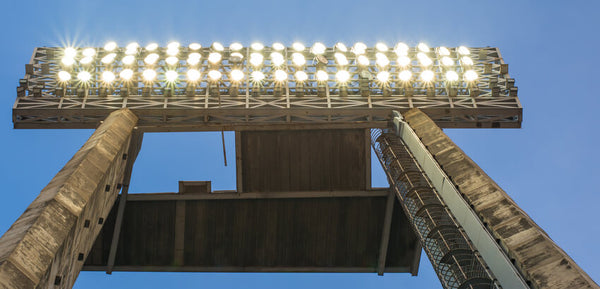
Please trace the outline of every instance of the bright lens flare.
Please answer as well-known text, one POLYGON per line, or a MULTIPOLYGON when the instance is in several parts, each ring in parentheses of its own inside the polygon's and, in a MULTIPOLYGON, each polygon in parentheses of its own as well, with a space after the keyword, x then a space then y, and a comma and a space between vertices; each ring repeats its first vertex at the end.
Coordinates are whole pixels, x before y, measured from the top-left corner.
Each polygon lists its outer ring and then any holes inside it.
POLYGON ((243 49, 243 45, 241 43, 235 42, 233 43, 231 43, 229 47, 231 51, 239 51, 243 49))
POLYGON ((376 47, 376 49, 380 52, 385 52, 389 50, 387 49, 389 49, 387 45, 381 42, 377 43, 375 47, 376 47))
POLYGON ((77 54, 77 50, 75 48, 71 47, 66 47, 64 51, 64 57, 72 58, 76 57, 77 54))
POLYGON ((219 42, 215 42, 212 44, 212 48, 217 51, 222 51, 224 50, 224 46, 220 43, 219 42))
POLYGON ((273 49, 277 51, 281 51, 285 49, 285 47, 282 43, 276 42, 277 43, 273 43, 272 48, 273 46, 273 49))
POLYGON ((295 52, 297 53, 295 53, 292 54, 292 62, 297 66, 302 66, 306 64, 306 60, 303 54, 295 52))
POLYGON ((319 81, 327 81, 329 77, 329 76, 326 71, 320 70, 316 72, 316 79, 319 81))
POLYGON ((308 76, 306 72, 302 71, 299 71, 295 73, 295 79, 299 82, 303 82, 307 80, 308 78, 308 76))
POLYGON ((82 71, 77 74, 78 81, 79 79, 82 82, 87 82, 91 80, 91 74, 88 72, 86 71, 82 71))
POLYGON ((208 61, 213 64, 216 64, 221 61, 222 57, 222 55, 220 53, 216 52, 211 52, 208 57, 208 61))
POLYGON ((441 56, 449 56, 450 54, 450 52, 448 48, 442 46, 438 48, 438 54, 441 56))
POLYGON ((113 41, 106 43, 104 47, 104 50, 107 51, 112 51, 116 49, 117 47, 117 43, 113 41))
POLYGON ((430 49, 428 45, 424 43, 419 43, 417 47, 420 52, 426 53, 430 51, 430 49))
POLYGON ((398 76, 400 80, 405 82, 410 80, 412 77, 412 72, 408 70, 404 70, 400 72, 398 76))
POLYGON ((235 69, 231 71, 231 79, 236 82, 237 82, 241 81, 244 77, 244 73, 240 70, 239 69, 235 69))
POLYGON ((200 72, 196 69, 190 69, 189 71, 188 69, 187 76, 188 80, 194 82, 199 80, 201 76, 200 72))
POLYGON ((250 63, 254 66, 258 66, 262 65, 264 58, 262 54, 258 53, 252 53, 250 56, 250 63))
POLYGON ((104 71, 102 74, 102 80, 106 83, 110 83, 114 81, 115 79, 116 78, 114 73, 110 71, 104 71))
POLYGON ((376 54, 376 61, 377 65, 381 66, 382 67, 386 67, 390 62, 386 55, 380 52, 376 54))
POLYGON ((288 75, 285 71, 281 70, 276 70, 274 74, 274 76, 275 80, 279 82, 283 82, 283 81, 287 80, 288 76, 288 75))
POLYGON ((300 42, 296 42, 292 44, 293 51, 294 50, 300 52, 304 51, 305 50, 305 46, 301 43, 300 42))
POLYGON ((468 66, 472 66, 474 64, 473 60, 469 57, 467 56, 465 56, 461 58, 461 63, 464 65, 468 66))
POLYGON ((316 55, 320 55, 326 52, 326 47, 323 43, 317 42, 315 43, 314 43, 311 49, 311 52, 316 55))
POLYGON ((101 62, 105 64, 109 64, 113 62, 116 56, 116 53, 111 53, 105 56, 101 59, 101 62))
POLYGON ((345 44, 340 42, 338 42, 335 46, 337 49, 338 50, 342 52, 347 52, 348 50, 345 44))
POLYGON ((134 63, 135 59, 136 58, 132 55, 128 55, 124 57, 123 56, 122 63, 126 65, 130 65, 134 63))
POLYGON ((369 65, 369 60, 366 56, 362 55, 361 55, 359 56, 358 56, 357 60, 358 64, 364 66, 369 65))
POLYGON ((446 80, 452 82, 457 81, 459 78, 458 74, 454 71, 450 71, 446 72, 446 80))
POLYGON ((406 66, 410 65, 411 61, 411 59, 409 57, 405 56, 399 56, 397 60, 398 65, 402 67, 406 67, 406 66))
POLYGON ((156 78, 157 72, 151 69, 147 69, 143 71, 142 75, 144 79, 144 80, 148 81, 152 81, 156 78))
POLYGON ((251 48, 256 51, 260 51, 264 49, 264 45, 262 43, 256 42, 251 44, 251 48))
POLYGON ((58 73, 58 77, 59 81, 64 82, 69 81, 71 78, 71 74, 69 72, 65 71, 61 71, 58 73))
POLYGON ((179 59, 178 58, 174 56, 170 56, 165 59, 165 61, 167 64, 172 66, 177 64, 179 61, 179 59))
POLYGON ((343 53, 338 52, 334 54, 335 59, 338 64, 339 65, 343 66, 348 65, 349 62, 348 61, 346 57, 343 53))
POLYGON ((379 72, 376 77, 377 77, 378 80, 383 83, 387 83, 389 80, 390 76, 389 72, 385 71, 381 71, 383 72, 379 72))
POLYGON ((61 59, 61 63, 65 66, 69 66, 73 65, 75 61, 74 58, 65 56, 61 59))
POLYGON ((425 82, 429 82, 433 80, 435 75, 434 75, 433 71, 429 70, 425 70, 420 74, 421 80, 425 82))
POLYGON ((407 44, 403 43, 398 43, 394 48, 394 52, 399 56, 407 56, 409 48, 407 44))
POLYGON ((95 55, 96 51, 94 48, 87 48, 82 51, 82 55, 86 57, 93 57, 95 55))
POLYGON ((478 76, 476 72, 473 70, 467 70, 464 74, 464 79, 469 82, 471 82, 477 80, 478 76))
POLYGON ((93 57, 85 56, 87 57, 83 57, 80 61, 80 63, 85 65, 89 64, 93 61, 93 57))
POLYGON ((278 52, 274 52, 270 54, 273 65, 277 66, 281 66, 285 61, 285 60, 282 54, 278 52))
POLYGON ((458 53, 461 55, 469 55, 470 53, 469 49, 468 48, 464 46, 460 46, 458 49, 458 53))
POLYGON ((361 42, 356 42, 352 49, 352 50, 354 54, 358 55, 363 54, 365 53, 367 48, 366 44, 365 44, 361 42))
POLYGON ((146 50, 152 52, 154 51, 158 48, 158 44, 156 43, 152 43, 148 44, 145 48, 146 50))
POLYGON ((198 43, 192 43, 190 44, 189 44, 188 48, 193 51, 199 50, 202 46, 198 43))
POLYGON ((149 65, 155 64, 158 61, 159 55, 155 53, 153 53, 148 55, 147 55, 144 60, 145 63, 149 65))
POLYGON ((251 74, 252 80, 256 82, 258 82, 262 81, 265 77, 264 73, 263 73, 260 71, 253 71, 251 74))
POLYGON ((341 70, 336 73, 336 78, 338 82, 343 83, 347 82, 350 78, 350 75, 348 71, 344 70, 341 70))
POLYGON ((165 78, 167 82, 175 82, 178 78, 178 74, 177 72, 172 70, 169 70, 165 72, 165 78))
POLYGON ((133 70, 129 69, 124 69, 119 75, 121 79, 122 79, 126 81, 130 80, 133 76, 133 70))
POLYGON ((446 66, 450 66, 454 65, 454 60, 453 60, 450 58, 446 56, 445 56, 441 58, 442 65, 446 66))

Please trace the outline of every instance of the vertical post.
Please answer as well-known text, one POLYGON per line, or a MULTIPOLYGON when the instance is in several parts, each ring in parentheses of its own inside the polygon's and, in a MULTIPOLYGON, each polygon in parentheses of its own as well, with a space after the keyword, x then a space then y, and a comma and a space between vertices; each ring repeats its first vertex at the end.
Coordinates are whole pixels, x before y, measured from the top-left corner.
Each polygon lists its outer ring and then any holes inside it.
POLYGON ((404 114, 404 118, 433 157, 463 197, 504 250, 513 263, 521 272, 532 288, 600 288, 521 208, 471 159, 424 113, 417 109, 413 109, 404 114))
POLYGON ((45 288, 51 286, 55 288, 71 288, 118 194, 118 184, 122 181, 125 165, 124 155, 128 148, 131 134, 138 119, 129 109, 121 109, 110 114, 83 146, 41 192, 20 217, 0 239, 0 288, 45 288))

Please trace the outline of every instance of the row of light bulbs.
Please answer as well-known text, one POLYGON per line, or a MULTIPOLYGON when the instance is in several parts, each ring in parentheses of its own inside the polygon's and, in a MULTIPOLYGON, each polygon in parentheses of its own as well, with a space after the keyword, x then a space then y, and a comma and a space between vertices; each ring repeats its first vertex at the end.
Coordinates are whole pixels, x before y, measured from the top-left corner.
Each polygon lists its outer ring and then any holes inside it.
MULTIPOLYGON (((410 65, 412 61, 408 56, 410 48, 405 43, 399 43, 393 49, 397 56, 397 64, 402 67, 410 65)), ((176 42, 167 44, 165 63, 171 66, 179 64, 180 60, 177 56, 180 52, 180 44, 176 42)), ((124 50, 125 56, 120 60, 125 65, 132 65, 137 62, 135 55, 140 51, 140 45, 134 42, 127 45, 124 50)), ((369 65, 370 61, 365 54, 367 50, 367 46, 359 41, 350 50, 356 55, 356 64, 364 66, 369 65)), ((306 59, 303 53, 307 48, 302 44, 297 42, 291 46, 294 51, 291 55, 292 63, 297 66, 302 66, 306 64, 306 59)), ((274 66, 282 66, 286 61, 282 53, 286 46, 280 43, 274 43, 270 54, 271 62, 274 66)), ((159 46, 155 42, 146 46, 145 49, 148 53, 143 60, 146 65, 156 65, 161 57, 158 53, 159 46)), ((260 43, 253 43, 250 47, 253 52, 250 55, 249 63, 255 66, 261 66, 265 59, 261 52, 265 47, 260 43)), ((375 54, 376 64, 382 67, 389 65, 390 61, 385 52, 389 51, 388 45, 378 42, 374 48, 379 51, 375 54)), ((433 60, 426 55, 432 50, 425 43, 419 43, 416 56, 420 64, 427 67, 433 65, 433 60)), ((190 52, 186 61, 188 65, 193 66, 200 64, 202 56, 199 52, 202 46, 196 43, 192 43, 188 47, 190 52)), ((107 65, 115 62, 117 55, 116 51, 118 47, 115 42, 108 42, 103 49, 107 54, 102 57, 100 61, 107 65)), ((212 64, 218 64, 222 59, 222 53, 226 48, 221 44, 216 42, 211 45, 211 51, 206 59, 212 64)), ((342 43, 337 43, 333 49, 336 51, 334 55, 337 64, 343 66, 348 65, 349 61, 345 54, 349 49, 342 43)), ((68 67, 75 64, 78 50, 72 47, 64 48, 64 53, 61 61, 62 65, 68 67)), ((465 66, 471 66, 475 63, 469 56, 470 52, 466 46, 461 46, 456 49, 457 56, 460 60, 461 64, 465 66)), ((445 66, 456 65, 455 60, 449 57, 451 53, 447 47, 438 47, 437 52, 440 57, 440 63, 445 66)), ((90 65, 97 54, 96 48, 86 48, 81 51, 80 65, 90 65)), ((228 47, 231 51, 230 60, 234 62, 241 62, 244 56, 240 51, 244 48, 240 43, 233 43, 228 47)), ((317 42, 309 49, 315 55, 323 55, 327 49, 324 44, 317 42)))
MULTIPOLYGON (((244 80, 245 76, 244 71, 237 69, 232 69, 228 79, 233 82, 240 82, 244 80)), ((338 70, 335 74, 335 80, 341 83, 347 83, 351 78, 351 74, 346 70, 338 70)), ((142 79, 146 82, 152 82, 157 80, 157 74, 156 70, 150 69, 145 69, 142 73, 142 79)), ((174 83, 180 80, 180 74, 174 70, 167 70, 164 74, 164 80, 170 83, 174 83)), ((187 80, 192 83, 200 81, 201 77, 201 72, 196 69, 188 69, 186 75, 187 80)), ((436 74, 431 70, 425 70, 419 73, 419 79, 424 82, 433 82, 436 74)), ((290 79, 286 71, 278 69, 273 72, 273 79, 278 82, 284 82, 290 79)), ((100 74, 102 82, 109 84, 113 83, 116 79, 115 73, 111 71, 105 71, 100 74)), ((134 71, 130 69, 123 69, 119 74, 120 79, 124 82, 133 81, 134 71)), ((90 72, 84 70, 77 73, 77 80, 83 83, 87 83, 93 80, 90 72)), ((413 73, 408 70, 404 70, 397 74, 398 80, 404 82, 412 81, 413 73)), ((476 81, 478 77, 477 73, 473 70, 468 70, 463 73, 463 81, 470 82, 476 81)), ((390 81, 392 76, 390 72, 386 71, 382 71, 377 73, 376 77, 379 82, 386 83, 390 81)), ((207 72, 208 79, 215 82, 221 80, 223 76, 221 72, 217 70, 211 70, 207 72)), ((329 73, 323 70, 318 70, 314 75, 316 81, 324 82, 329 80, 329 73)), ((260 71, 252 71, 249 78, 254 82, 261 82, 266 78, 264 73, 260 71)), ((459 80, 459 74, 455 71, 450 70, 445 73, 445 80, 451 82, 455 82, 459 80)), ((69 82, 72 78, 71 73, 63 70, 58 73, 58 80, 64 83, 69 82)), ((307 81, 309 77, 307 73, 303 71, 298 71, 294 73, 294 79, 299 82, 307 81)))

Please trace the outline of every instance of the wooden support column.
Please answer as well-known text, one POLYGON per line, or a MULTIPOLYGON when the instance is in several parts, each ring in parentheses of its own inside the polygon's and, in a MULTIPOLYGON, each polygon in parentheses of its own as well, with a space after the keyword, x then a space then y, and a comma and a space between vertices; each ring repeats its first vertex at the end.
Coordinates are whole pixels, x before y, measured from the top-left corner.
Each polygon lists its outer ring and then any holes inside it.
POLYGON ((125 165, 124 155, 127 151, 132 131, 138 119, 129 109, 121 109, 110 114, 83 146, 41 192, 22 215, 0 239, 0 288, 71 288, 104 222, 114 203, 118 193, 117 185, 122 182, 125 165))
POLYGON ((380 247, 377 272, 380 277, 384 274, 387 254, 391 229, 391 225, 392 221, 394 204, 396 200, 395 194, 391 189, 388 195, 385 214, 384 219, 382 235, 380 247))
POLYGON ((186 201, 180 200, 176 202, 175 230, 174 243, 174 262, 176 266, 184 266, 184 255, 185 233, 185 221, 186 211, 185 213, 186 205, 186 201))
POLYGON ((457 187, 463 197, 471 206, 514 263, 524 276, 532 288, 600 288, 521 208, 471 159, 424 113, 417 109, 413 109, 402 115, 440 165, 443 170, 457 187))

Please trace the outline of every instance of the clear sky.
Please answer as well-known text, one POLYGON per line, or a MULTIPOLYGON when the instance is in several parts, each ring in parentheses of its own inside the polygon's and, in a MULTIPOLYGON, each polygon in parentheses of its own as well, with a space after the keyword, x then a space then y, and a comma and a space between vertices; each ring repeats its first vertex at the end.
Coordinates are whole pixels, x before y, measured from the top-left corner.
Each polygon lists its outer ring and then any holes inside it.
MULTIPOLYGON (((480 129, 446 130, 450 137, 486 171, 596 282, 600 282, 598 206, 600 202, 598 136, 600 99, 598 92, 599 36, 599 1, 314 1, 149 1, 6 1, 1 4, 0 15, 3 65, 0 71, 0 113, 2 196, 0 203, 0 233, 5 232, 43 188, 91 134, 92 130, 12 130, 11 108, 16 96, 15 89, 35 46, 58 46, 68 43, 99 46, 109 40, 124 44, 133 40, 143 44, 155 41, 164 45, 169 41, 210 43, 216 40, 226 44, 236 41, 248 44, 254 41, 291 43, 296 40, 311 44, 319 40, 330 46, 339 41, 350 43, 361 41, 371 45, 381 40, 390 44, 401 41, 414 45, 422 41, 434 46, 488 46, 499 47, 516 83, 524 110, 523 129, 480 129)), ((423 258, 418 278, 400 274, 315 274, 135 273, 82 273, 74 288, 308 288, 441 288, 428 260, 423 258)), ((177 180, 212 180, 214 189, 235 189, 234 166, 223 167, 219 133, 172 133, 168 134, 147 134, 134 171, 130 192, 158 192, 177 191, 177 180)), ((383 186, 387 183, 380 170, 374 170, 373 185, 383 186)), ((233 161, 233 134, 227 133, 228 158, 233 161)))

